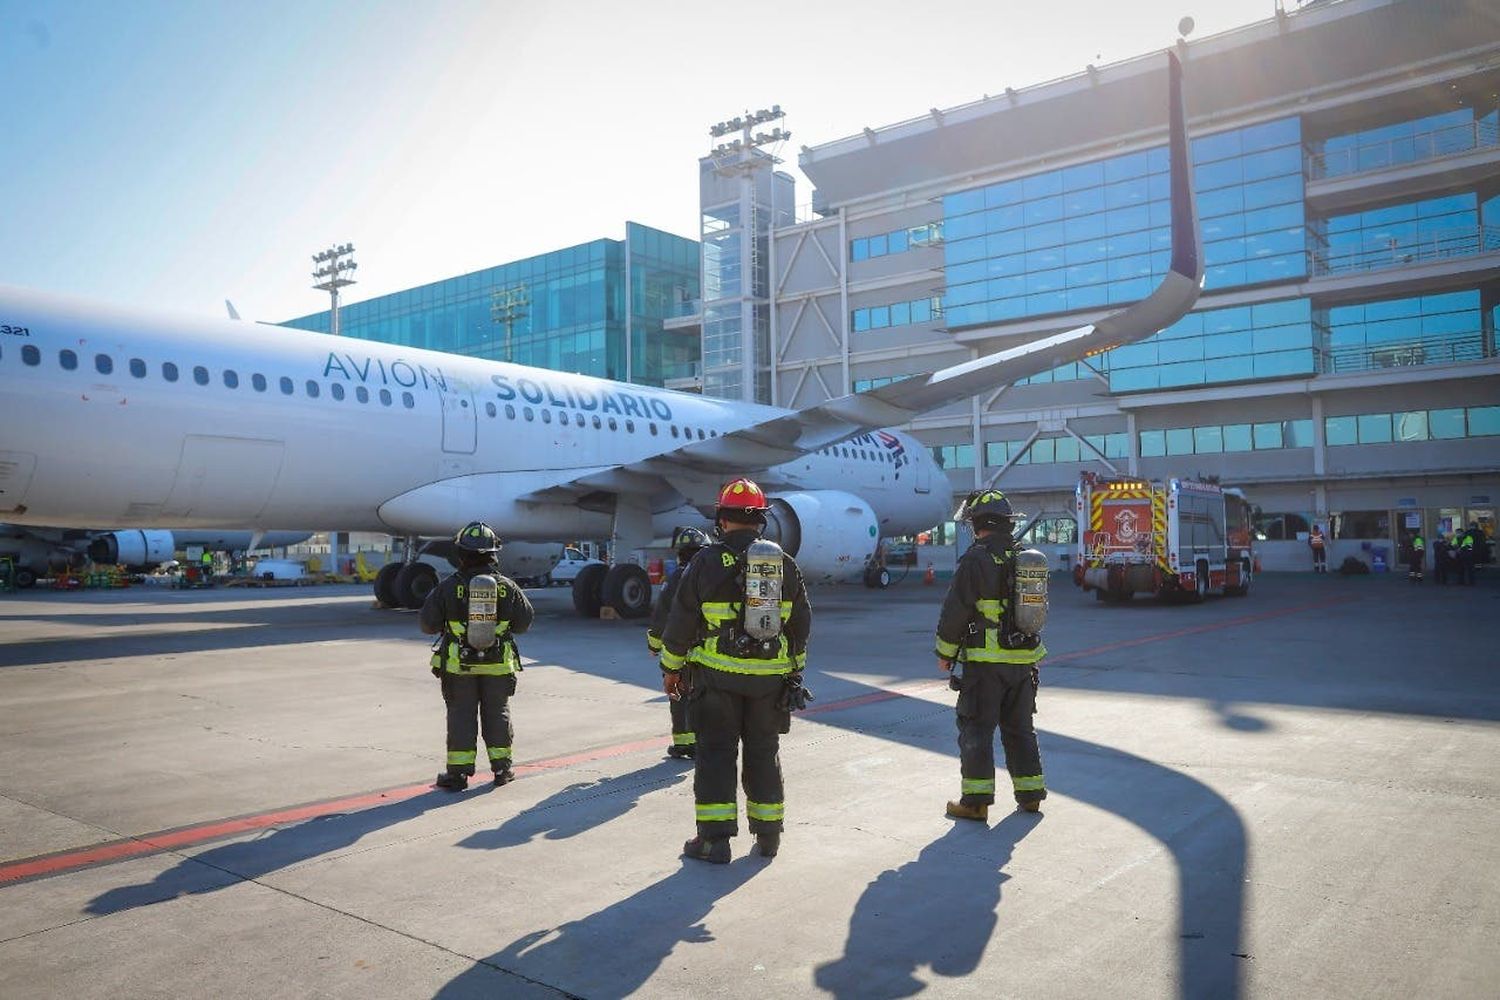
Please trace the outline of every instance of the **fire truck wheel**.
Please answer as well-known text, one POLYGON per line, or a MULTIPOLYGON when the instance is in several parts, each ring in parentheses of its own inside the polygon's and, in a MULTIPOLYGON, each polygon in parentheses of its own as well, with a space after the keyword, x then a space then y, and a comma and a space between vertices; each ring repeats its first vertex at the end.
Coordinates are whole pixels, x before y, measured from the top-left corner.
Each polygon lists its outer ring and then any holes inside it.
POLYGON ((1239 578, 1240 583, 1234 586, 1225 588, 1226 596, 1243 597, 1248 595, 1251 582, 1251 566, 1248 560, 1242 560, 1239 565, 1239 578))
POLYGON ((1209 594, 1209 569, 1206 562, 1199 562, 1196 567, 1195 574, 1195 588, 1192 599, 1192 603, 1202 603, 1209 594))

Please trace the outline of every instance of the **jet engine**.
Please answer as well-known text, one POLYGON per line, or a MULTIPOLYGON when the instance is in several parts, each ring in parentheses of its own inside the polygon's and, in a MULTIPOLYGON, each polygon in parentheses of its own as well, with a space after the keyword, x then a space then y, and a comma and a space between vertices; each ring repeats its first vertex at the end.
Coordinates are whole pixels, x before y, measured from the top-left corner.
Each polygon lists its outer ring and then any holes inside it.
POLYGON ((89 556, 96 564, 120 564, 132 568, 151 568, 174 558, 175 545, 173 533, 168 530, 129 530, 101 534, 91 542, 88 551, 89 556))
POLYGON ((844 582, 859 579, 867 558, 875 551, 879 537, 878 521, 871 506, 858 496, 838 491, 809 491, 779 494, 771 497, 765 537, 775 541, 789 554, 795 557, 806 580, 823 582, 844 582))

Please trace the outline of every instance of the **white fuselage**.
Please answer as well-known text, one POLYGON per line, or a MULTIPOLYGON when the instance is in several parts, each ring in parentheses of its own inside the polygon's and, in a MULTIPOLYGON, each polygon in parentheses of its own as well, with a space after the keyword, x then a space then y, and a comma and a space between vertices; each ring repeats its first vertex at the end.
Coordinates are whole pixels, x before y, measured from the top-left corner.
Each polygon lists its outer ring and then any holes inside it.
MULTIPOLYGON (((584 502, 517 502, 522 495, 633 464, 759 422, 784 410, 509 364, 258 324, 143 316, 0 287, 0 521, 48 526, 375 530, 403 534, 442 534, 473 518, 487 519, 506 537, 542 540, 607 535, 611 516, 584 502)), ((767 479, 786 489, 843 491, 861 497, 875 510, 883 536, 919 532, 944 519, 950 488, 925 447, 905 434, 885 432, 808 454, 767 471, 767 479)), ((680 514, 683 503, 710 506, 719 475, 703 475, 641 499, 658 516, 680 514)))

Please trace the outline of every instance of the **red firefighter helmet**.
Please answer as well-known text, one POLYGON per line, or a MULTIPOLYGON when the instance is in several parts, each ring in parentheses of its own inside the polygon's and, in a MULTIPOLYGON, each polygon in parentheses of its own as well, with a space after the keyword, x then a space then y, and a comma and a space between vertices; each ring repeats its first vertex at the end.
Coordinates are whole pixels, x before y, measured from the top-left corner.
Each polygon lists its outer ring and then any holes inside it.
POLYGON ((718 500, 718 516, 729 516, 734 519, 753 521, 762 519, 769 508, 767 499, 762 489, 750 479, 742 477, 731 481, 722 488, 718 500))

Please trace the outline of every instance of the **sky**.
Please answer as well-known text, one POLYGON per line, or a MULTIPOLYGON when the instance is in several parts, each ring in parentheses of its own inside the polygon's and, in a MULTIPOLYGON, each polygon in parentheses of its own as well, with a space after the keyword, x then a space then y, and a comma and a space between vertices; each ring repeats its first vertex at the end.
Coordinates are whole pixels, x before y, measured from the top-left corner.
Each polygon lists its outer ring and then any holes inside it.
POLYGON ((794 138, 778 151, 797 180, 798 204, 811 202, 811 186, 795 167, 798 149, 1071 73, 1170 46, 1185 15, 1196 21, 1188 41, 1272 16, 1276 0, 1047 0, 1041 3, 884 0, 761 0, 754 4, 604 0, 301 1, 0 0, 0 84, 4 90, 4 164, 0 174, 0 282, 179 313, 223 316, 226 297, 246 319, 280 321, 327 308, 327 294, 311 288, 312 253, 337 243, 354 243, 358 267, 347 303, 599 238, 623 239, 626 220, 697 238, 697 160, 710 148, 708 126, 750 110, 780 103, 794 138))

